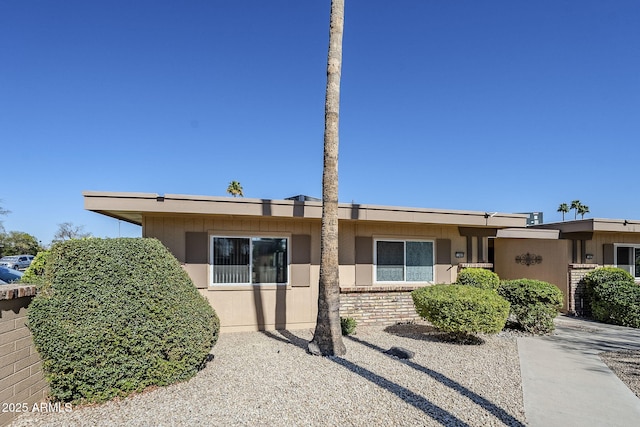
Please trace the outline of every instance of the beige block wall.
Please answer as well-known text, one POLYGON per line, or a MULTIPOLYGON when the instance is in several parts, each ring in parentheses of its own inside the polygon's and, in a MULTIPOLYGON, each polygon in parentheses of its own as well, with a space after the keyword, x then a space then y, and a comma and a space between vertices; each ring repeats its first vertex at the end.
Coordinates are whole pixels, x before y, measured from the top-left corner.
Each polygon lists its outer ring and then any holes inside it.
POLYGON ((594 254, 594 259, 587 262, 603 265, 604 263, 604 249, 603 251, 604 244, 617 244, 621 243, 632 244, 640 244, 640 236, 636 233, 615 233, 611 232, 605 233, 602 232, 598 233, 594 233, 592 240, 587 240, 585 246, 585 253, 589 253, 594 254))
POLYGON ((14 418, 20 415, 15 405, 20 404, 19 409, 27 408, 30 412, 33 405, 45 400, 48 391, 48 387, 42 371, 42 365, 41 360, 34 346, 30 331, 26 326, 27 316, 27 308, 32 299, 32 296, 5 299, 6 294, 4 289, 0 299, 0 404, 7 405, 2 407, 8 412, 0 411, 0 426, 8 425, 14 418))
MULTIPOLYGON (((210 235, 221 234, 244 236, 249 235, 269 235, 280 236, 307 235, 311 236, 310 265, 304 266, 309 275, 308 286, 297 286, 295 282, 285 286, 224 286, 209 287, 209 268, 207 264, 186 264, 184 268, 219 315, 223 332, 254 330, 290 329, 313 327, 316 322, 320 255, 320 220, 294 219, 285 220, 261 217, 238 219, 233 217, 197 216, 176 216, 148 215, 143 218, 143 236, 158 238, 168 247, 180 262, 186 262, 185 232, 205 232, 210 235)), ((340 225, 339 244, 340 277, 341 287, 373 286, 373 265, 356 265, 356 237, 420 239, 451 239, 451 259, 457 263, 453 254, 457 251, 466 251, 466 238, 459 236, 457 227, 416 224, 361 223, 353 221, 342 221, 340 225), (357 283, 356 277, 369 277, 364 283, 357 283), (356 269, 366 269, 366 275, 356 274, 356 269)), ((450 283, 456 280, 457 269, 449 265, 437 265, 435 269, 435 281, 439 283, 450 283)), ((296 270, 297 275, 302 270, 292 263, 290 271, 296 270)))
POLYGON ((563 311, 567 311, 570 292, 568 284, 568 266, 571 261, 571 240, 523 239, 500 238, 495 240, 495 250, 494 271, 502 280, 509 280, 525 278, 546 281, 558 287, 564 293, 564 302, 563 311), (515 262, 515 257, 526 253, 542 255, 542 263, 527 266, 515 262))
POLYGON ((435 240, 440 239, 451 239, 451 256, 452 264, 441 264, 434 267, 434 283, 454 283, 458 275, 456 266, 458 262, 464 262, 464 259, 456 260, 454 254, 458 251, 466 252, 466 238, 459 235, 458 228, 454 226, 442 226, 422 224, 400 223, 348 223, 340 226, 340 245, 345 244, 349 249, 344 255, 342 246, 340 247, 341 255, 341 262, 340 279, 342 287, 359 286, 373 286, 374 268, 373 264, 365 266, 355 266, 355 237, 386 238, 435 240), (371 283, 355 283, 355 274, 356 268, 364 268, 370 270, 367 275, 371 278, 371 283), (344 271, 346 277, 342 277, 344 271))
MULTIPOLYGON (((285 329, 298 329, 314 327, 317 314, 317 286, 268 285, 258 286, 223 286, 209 287, 209 264, 187 264, 183 266, 196 285, 201 286, 200 292, 210 303, 220 318, 222 332, 285 329)), ((185 216, 168 217, 160 216, 146 216, 143 221, 143 237, 157 237, 176 257, 181 263, 185 263, 185 232, 206 232, 211 235, 222 234, 242 236, 251 235, 268 235, 289 237, 295 234, 311 235, 311 266, 303 265, 296 273, 309 274, 308 284, 317 284, 319 276, 319 241, 320 235, 319 222, 310 220, 288 221, 260 218, 239 220, 234 218, 185 216)), ((299 268, 299 265, 291 265, 290 274, 293 269, 299 268)))

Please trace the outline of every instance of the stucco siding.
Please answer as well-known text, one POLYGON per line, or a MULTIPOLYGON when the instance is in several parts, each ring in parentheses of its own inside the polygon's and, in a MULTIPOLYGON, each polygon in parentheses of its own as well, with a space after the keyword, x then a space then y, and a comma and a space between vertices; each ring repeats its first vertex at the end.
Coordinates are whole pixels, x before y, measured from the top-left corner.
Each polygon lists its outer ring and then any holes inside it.
POLYGON ((568 298, 570 293, 568 286, 568 268, 571 258, 571 242, 567 240, 533 239, 520 239, 500 238, 495 240, 495 253, 494 270, 502 280, 509 280, 525 278, 545 281, 558 287, 564 294, 563 311, 568 310, 568 298), (516 256, 529 253, 542 256, 542 263, 528 265, 516 262, 516 256))
MULTIPOLYGON (((223 331, 236 331, 262 329, 301 328, 313 326, 316 321, 320 255, 320 221, 303 218, 291 218, 287 219, 264 217, 240 218, 229 216, 167 215, 153 213, 143 217, 143 236, 158 238, 176 256, 201 292, 209 301, 220 317, 223 331), (257 235, 288 236, 290 243, 289 283, 285 285, 222 285, 210 286, 210 237, 214 235, 246 236, 257 235), (193 256, 194 246, 202 246, 199 253, 193 256), (296 247, 296 243, 310 246, 305 248, 296 247)), ((375 287, 374 274, 373 246, 376 238, 418 239, 434 241, 434 260, 439 258, 456 261, 454 252, 466 250, 466 239, 459 236, 457 227, 440 225, 377 223, 363 224, 353 221, 344 221, 340 223, 339 238, 340 284, 343 289, 358 287, 375 287), (448 253, 438 254, 437 240, 446 241, 442 246, 448 253), (364 256, 359 257, 356 248, 359 244, 364 256)), ((450 264, 436 264, 434 268, 435 282, 450 283, 455 280, 456 269, 450 264)))

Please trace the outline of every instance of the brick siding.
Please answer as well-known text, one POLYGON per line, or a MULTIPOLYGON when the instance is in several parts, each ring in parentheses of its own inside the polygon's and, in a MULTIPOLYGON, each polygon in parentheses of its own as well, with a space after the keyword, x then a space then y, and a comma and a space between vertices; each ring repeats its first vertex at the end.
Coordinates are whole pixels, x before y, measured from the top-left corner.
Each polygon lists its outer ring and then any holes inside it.
POLYGON ((416 288, 409 287, 405 288, 391 287, 378 288, 366 287, 359 287, 355 288, 342 288, 340 298, 340 317, 352 317, 359 325, 365 326, 370 325, 382 326, 405 322, 419 321, 421 317, 417 315, 411 296, 411 291, 416 288))
POLYGON ((0 403, 2 407, 0 414, 0 426, 6 426, 21 413, 16 411, 16 404, 20 404, 20 410, 26 406, 30 411, 33 405, 46 399, 48 388, 43 375, 41 360, 34 346, 30 331, 26 326, 27 316, 27 308, 36 292, 35 286, 25 286, 3 285, 0 289, 0 403))
POLYGON ((593 264, 569 264, 569 284, 568 307, 568 313, 580 316, 591 317, 591 311, 590 304, 586 296, 586 287, 583 280, 586 274, 587 274, 600 266, 599 265, 593 264))

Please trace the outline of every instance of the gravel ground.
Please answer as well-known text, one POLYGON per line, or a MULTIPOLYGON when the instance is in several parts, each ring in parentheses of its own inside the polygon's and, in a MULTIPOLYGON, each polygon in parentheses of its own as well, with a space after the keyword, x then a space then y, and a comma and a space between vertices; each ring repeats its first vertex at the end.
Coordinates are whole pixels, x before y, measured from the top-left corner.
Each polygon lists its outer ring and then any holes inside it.
POLYGON ((632 391, 640 398, 640 351, 636 350, 624 350, 622 351, 601 353, 600 356, 605 363, 618 377, 632 391))
POLYGON ((246 426, 503 426, 524 426, 525 421, 516 338, 508 334, 486 337, 481 345, 463 345, 439 340, 440 334, 425 324, 412 324, 383 328, 359 327, 356 335, 345 339, 348 354, 343 357, 315 357, 305 353, 306 343, 313 336, 310 330, 223 334, 212 352, 214 357, 196 377, 187 382, 153 390, 101 405, 75 408, 69 413, 27 413, 17 419, 12 426, 246 426), (401 360, 382 353, 393 346, 400 346, 416 353, 413 359, 401 360))

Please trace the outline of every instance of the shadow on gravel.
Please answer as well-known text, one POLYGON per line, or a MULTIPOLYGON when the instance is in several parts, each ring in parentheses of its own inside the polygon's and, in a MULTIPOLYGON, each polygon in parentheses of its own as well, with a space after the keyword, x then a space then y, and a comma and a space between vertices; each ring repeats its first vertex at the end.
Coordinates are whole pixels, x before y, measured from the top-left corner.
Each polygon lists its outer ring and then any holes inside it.
POLYGON ((470 427, 469 425, 449 412, 432 403, 422 396, 410 390, 387 379, 351 362, 339 357, 331 357, 329 359, 367 380, 395 395, 407 403, 422 411, 430 417, 444 426, 449 426, 470 427))
POLYGON ((418 340, 431 341, 440 341, 436 336, 440 333, 437 328, 429 325, 409 324, 397 324, 386 327, 384 331, 396 336, 418 340))
POLYGON ((284 343, 291 344, 302 349, 306 352, 307 348, 308 340, 299 337, 293 334, 287 330, 279 330, 275 331, 261 331, 264 335, 276 340, 280 341, 284 343))
MULTIPOLYGON (((395 395, 402 400, 422 411, 430 417, 444 426, 471 427, 466 423, 444 409, 434 404, 422 396, 369 370, 340 357, 327 357, 327 359, 336 363, 367 380, 395 395)), ((307 351, 308 340, 299 337, 286 330, 278 330, 273 332, 269 331, 263 331, 262 333, 271 338, 284 343, 292 344, 306 351, 307 351)), ((374 349, 379 349, 375 345, 374 349)))
MULTIPOLYGON (((340 357, 328 357, 327 359, 332 361, 393 394, 405 402, 420 410, 437 422, 445 426, 470 427, 467 423, 446 410, 434 404, 424 397, 369 370, 340 357)), ((519 427, 526 427, 524 424, 503 409, 444 375, 409 360, 399 360, 399 362, 430 376, 444 385, 456 391, 491 413, 508 426, 519 427)), ((292 344, 306 351, 308 340, 299 337, 286 330, 280 330, 273 332, 267 331, 263 332, 266 336, 282 342, 292 344)), ((384 349, 376 345, 352 336, 346 336, 345 338, 379 352, 384 352, 384 349)), ((419 324, 418 330, 433 332, 435 328, 419 324)), ((403 329, 391 329, 402 333, 403 329)), ((440 341, 441 337, 433 339, 440 341)))
POLYGON ((386 327, 384 331, 390 334, 400 337, 423 341, 442 342, 465 345, 478 345, 482 344, 486 341, 478 336, 472 334, 466 335, 459 335, 443 332, 432 326, 428 325, 424 325, 407 323, 408 324, 397 324, 386 327))
MULTIPOLYGON (((524 427, 524 424, 500 407, 491 402, 485 398, 470 390, 457 382, 438 372, 418 364, 409 360, 400 360, 398 361, 418 371, 428 375, 442 384, 454 390, 460 394, 466 397, 492 414, 508 426, 524 427)), ((355 342, 380 352, 384 352, 384 349, 376 345, 349 335, 347 338, 355 342)))

